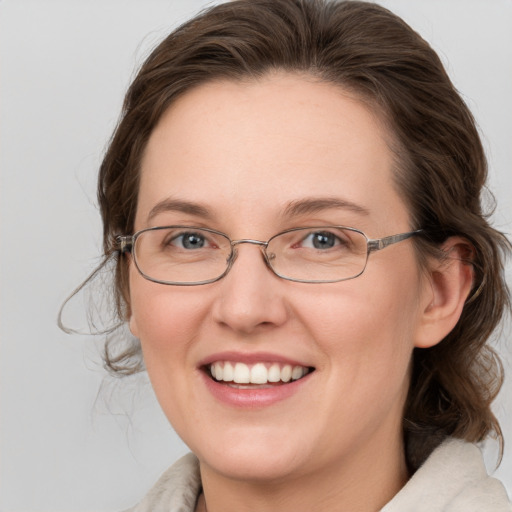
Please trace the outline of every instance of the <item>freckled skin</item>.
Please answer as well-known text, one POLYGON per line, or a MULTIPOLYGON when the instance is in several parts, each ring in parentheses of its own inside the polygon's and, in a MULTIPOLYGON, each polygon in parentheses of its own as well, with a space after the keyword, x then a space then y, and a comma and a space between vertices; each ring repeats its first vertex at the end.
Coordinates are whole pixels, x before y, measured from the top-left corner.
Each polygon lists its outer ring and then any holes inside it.
MULTIPOLYGON (((209 512, 234 510, 252 496, 260 496, 260 510, 271 509, 261 496, 280 496, 281 510, 326 510, 344 494, 353 511, 360 510, 354 496, 369 506, 382 506, 402 485, 406 476, 401 437, 401 417, 409 382, 408 371, 411 353, 422 328, 421 316, 432 290, 419 270, 410 239, 371 255, 365 272, 355 280, 326 284, 301 284, 278 279, 265 265, 258 246, 240 245, 238 257, 229 274, 219 282, 196 287, 164 286, 147 281, 130 265, 131 328, 141 340, 147 369, 160 404, 176 431, 199 457, 209 512), (198 362, 213 353, 224 351, 269 352, 307 363, 316 370, 298 393, 270 407, 244 412, 215 400, 205 387, 198 362)), ((154 205, 171 195, 204 205, 213 213, 209 220, 178 212, 162 212, 150 221, 152 226, 185 223, 221 230, 234 239, 251 238, 265 241, 280 230, 312 223, 353 225, 375 238, 411 230, 409 214, 392 181, 393 160, 377 118, 365 106, 336 86, 278 73, 257 82, 241 83, 221 82, 206 84, 182 96, 165 114, 151 136, 143 162, 135 230, 148 227, 147 215, 154 205), (284 221, 281 213, 289 202, 309 197, 338 197, 368 208, 369 215, 341 209, 331 209, 284 221)))

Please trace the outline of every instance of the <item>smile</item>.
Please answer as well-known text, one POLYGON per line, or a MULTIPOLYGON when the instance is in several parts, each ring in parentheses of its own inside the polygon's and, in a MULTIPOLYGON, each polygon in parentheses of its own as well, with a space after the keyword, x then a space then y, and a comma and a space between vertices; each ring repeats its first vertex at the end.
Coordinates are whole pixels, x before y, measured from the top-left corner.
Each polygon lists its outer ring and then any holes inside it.
POLYGON ((219 382, 231 383, 233 385, 270 385, 283 384, 300 379, 309 373, 312 369, 307 367, 296 365, 262 362, 258 362, 254 364, 246 364, 241 362, 221 361, 217 361, 207 366, 207 368, 213 379, 219 382))

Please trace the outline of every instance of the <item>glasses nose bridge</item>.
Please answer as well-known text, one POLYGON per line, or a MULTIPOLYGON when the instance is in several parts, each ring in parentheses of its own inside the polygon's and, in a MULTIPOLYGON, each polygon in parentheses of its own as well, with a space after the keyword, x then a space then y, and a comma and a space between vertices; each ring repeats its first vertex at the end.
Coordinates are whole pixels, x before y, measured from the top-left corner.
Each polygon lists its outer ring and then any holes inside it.
POLYGON ((245 243, 249 244, 262 246, 265 250, 267 247, 269 242, 267 241, 263 241, 251 239, 241 239, 239 240, 234 240, 230 241, 231 247, 233 248, 238 245, 245 243))
POLYGON ((272 270, 266 250, 268 247, 269 241, 265 241, 250 239, 241 239, 239 240, 231 240, 230 243, 232 250, 231 257, 229 263, 229 269, 233 265, 238 256, 238 252, 236 249, 238 245, 245 244, 255 245, 260 247, 263 259, 266 265, 272 270))

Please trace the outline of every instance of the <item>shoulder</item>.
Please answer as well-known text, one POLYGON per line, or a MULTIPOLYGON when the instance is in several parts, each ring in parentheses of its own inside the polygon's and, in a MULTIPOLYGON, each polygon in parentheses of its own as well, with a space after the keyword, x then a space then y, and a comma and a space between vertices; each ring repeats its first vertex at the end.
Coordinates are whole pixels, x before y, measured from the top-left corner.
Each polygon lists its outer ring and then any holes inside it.
POLYGON ((383 508, 381 512, 438 512, 512 512, 512 507, 504 487, 497 479, 488 476, 481 452, 476 445, 455 439, 448 439, 439 446, 416 472, 400 492, 383 508))
POLYGON ((167 470, 162 475, 156 483, 140 503, 124 512, 193 512, 195 508, 197 497, 200 491, 201 486, 199 470, 199 465, 197 459, 193 454, 189 453, 180 459, 167 470))

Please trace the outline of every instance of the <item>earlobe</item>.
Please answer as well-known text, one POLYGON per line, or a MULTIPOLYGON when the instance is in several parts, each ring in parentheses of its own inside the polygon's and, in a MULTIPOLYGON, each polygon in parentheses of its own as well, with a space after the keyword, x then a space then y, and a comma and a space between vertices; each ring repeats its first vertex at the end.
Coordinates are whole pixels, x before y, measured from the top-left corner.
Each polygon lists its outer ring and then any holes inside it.
POLYGON ((432 261, 429 272, 430 290, 426 291, 423 302, 423 308, 415 342, 415 346, 419 348, 428 348, 434 346, 445 338, 458 322, 467 298, 472 288, 474 274, 472 264, 474 249, 468 241, 459 237, 450 237, 441 248, 446 255, 444 258, 432 261))

